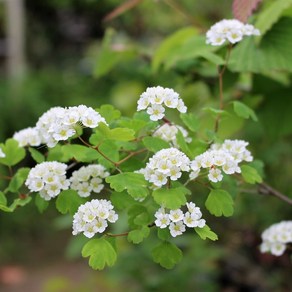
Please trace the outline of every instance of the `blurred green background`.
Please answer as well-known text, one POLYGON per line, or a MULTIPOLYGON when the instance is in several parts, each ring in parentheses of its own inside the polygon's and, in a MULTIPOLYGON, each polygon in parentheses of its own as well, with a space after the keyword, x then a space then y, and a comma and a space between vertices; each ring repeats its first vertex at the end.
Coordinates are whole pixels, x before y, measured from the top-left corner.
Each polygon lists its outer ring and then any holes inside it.
MULTIPOLYGON (((135 112, 137 98, 147 87, 160 85, 173 88, 180 93, 190 111, 197 113, 202 120, 202 127, 209 127, 202 111, 203 107, 218 106, 218 87, 216 65, 198 58, 183 60, 171 66, 161 66, 153 70, 153 57, 164 40, 178 30, 192 26, 202 35, 215 21, 232 17, 232 0, 164 0, 128 1, 133 7, 117 15, 117 8, 122 2, 118 0, 25 0, 24 5, 25 24, 23 33, 25 42, 23 65, 25 65, 24 73, 16 77, 7 72, 8 53, 5 47, 7 40, 7 8, 4 1, 0 2, 0 75, 0 137, 2 142, 16 131, 34 125, 41 114, 53 106, 67 106, 83 104, 96 108, 105 103, 111 103, 129 117, 135 112)), ((91 271, 85 259, 80 259, 81 238, 71 238, 71 219, 59 216, 53 206, 40 215, 32 203, 11 214, 0 213, 0 291, 238 291, 291 291, 291 260, 288 252, 279 258, 259 253, 260 233, 270 225, 282 220, 291 220, 291 206, 273 197, 261 195, 254 189, 244 190, 236 196, 235 216, 229 219, 209 217, 203 208, 209 226, 219 235, 219 242, 205 242, 190 233, 173 241, 181 246, 185 254, 183 261, 170 271, 163 269, 152 262, 149 250, 155 243, 152 236, 140 246, 131 246, 122 237, 119 242, 120 255, 116 266, 103 272, 91 271), (19 265, 27 278, 32 272, 44 280, 32 286, 13 287, 1 282, 1 269, 8 265, 19 265), (52 274, 50 270, 56 270, 58 274, 52 274)), ((253 156, 264 162, 264 181, 292 198, 291 176, 292 170, 292 123, 291 74, 285 71, 248 74, 233 73, 227 70, 224 77, 225 97, 228 101, 238 99, 254 108, 259 118, 259 122, 236 120, 222 122, 222 137, 241 138, 249 141, 253 156)), ((266 0, 260 5, 259 12, 273 1, 266 0)), ((203 191, 199 188, 194 190, 195 194, 203 191)), ((292 15, 288 8, 286 15, 292 15)))

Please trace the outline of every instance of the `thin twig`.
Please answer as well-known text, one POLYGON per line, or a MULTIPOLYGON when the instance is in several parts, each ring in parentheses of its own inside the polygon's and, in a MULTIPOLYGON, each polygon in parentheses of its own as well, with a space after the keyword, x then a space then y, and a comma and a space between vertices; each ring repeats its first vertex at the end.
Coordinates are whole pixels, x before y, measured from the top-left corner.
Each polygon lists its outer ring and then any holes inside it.
POLYGON ((269 185, 263 182, 259 184, 259 193, 262 194, 267 195, 271 195, 276 197, 283 201, 284 201, 290 205, 292 205, 292 199, 283 194, 269 185))

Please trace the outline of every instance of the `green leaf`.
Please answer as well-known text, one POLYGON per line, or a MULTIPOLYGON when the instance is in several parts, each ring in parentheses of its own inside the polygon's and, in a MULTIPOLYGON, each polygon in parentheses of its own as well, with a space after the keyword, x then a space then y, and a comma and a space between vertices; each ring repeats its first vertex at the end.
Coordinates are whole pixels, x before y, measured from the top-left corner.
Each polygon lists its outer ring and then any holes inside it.
MULTIPOLYGON (((111 159, 111 161, 115 162, 119 161, 119 148, 114 141, 110 140, 105 140, 99 145, 99 149, 106 157, 111 159)), ((113 163, 101 155, 100 156, 98 159, 99 163, 103 165, 107 168, 113 167, 113 163)))
POLYGON ((109 183, 111 188, 118 192, 122 192, 123 190, 127 190, 128 193, 135 199, 141 199, 147 197, 147 196, 149 192, 147 186, 148 188, 148 183, 144 178, 143 174, 133 173, 129 172, 125 172, 125 173, 118 174, 116 175, 110 176, 105 179, 107 183, 109 183))
POLYGON ((63 153, 62 148, 64 146, 62 146, 58 144, 53 148, 49 148, 47 159, 47 161, 52 161, 67 162, 72 158, 71 155, 66 155, 66 153, 63 153))
POLYGON ((134 244, 138 244, 142 242, 143 240, 149 236, 150 232, 150 228, 146 226, 142 226, 140 229, 136 229, 129 232, 128 237, 127 237, 129 242, 133 242, 134 244))
POLYGON ((137 202, 125 191, 121 192, 113 192, 111 195, 110 199, 113 205, 116 209, 121 210, 128 208, 137 202))
POLYGON ((132 129, 137 133, 148 124, 148 123, 149 122, 138 119, 134 119, 124 118, 119 121, 119 126, 123 126, 121 127, 126 128, 132 129))
POLYGON ((21 161, 25 156, 25 149, 19 146, 19 144, 16 140, 12 139, 7 139, 9 140, 6 140, 5 144, 0 144, 0 147, 5 154, 6 156, 2 158, 0 158, 0 164, 5 164, 3 165, 11 166, 15 165, 21 161))
POLYGON ((82 256, 85 257, 89 257, 89 266, 92 268, 96 270, 103 270, 106 265, 110 267, 114 265, 117 259, 117 254, 113 246, 112 246, 110 242, 103 238, 99 238, 101 239, 93 239, 87 242, 84 246, 82 250, 82 256))
POLYGON ((267 8, 260 13, 255 24, 255 27, 260 30, 261 36, 264 36, 267 31, 278 21, 282 14, 285 9, 289 8, 292 4, 292 0, 276 0, 278 1, 273 1, 267 8))
POLYGON ((252 167, 247 165, 243 165, 239 168, 241 168, 241 173, 243 177, 243 178, 246 182, 251 184, 260 183, 262 182, 262 178, 261 177, 255 168, 252 167))
POLYGON ((169 143, 157 137, 144 137, 142 140, 142 142, 149 151, 154 152, 154 153, 159 151, 160 150, 165 149, 170 147, 169 143))
POLYGON ((195 228, 194 228, 196 232, 201 238, 202 239, 204 240, 208 238, 213 241, 218 240, 218 238, 217 234, 212 231, 208 225, 206 225, 202 228, 197 227, 195 228))
POLYGON ((72 159, 74 158, 75 160, 83 162, 90 162, 99 158, 100 158, 100 154, 95 150, 86 146, 80 145, 75 145, 77 144, 71 145, 73 144, 69 144, 62 146, 62 151, 63 155, 71 158, 72 159))
POLYGON ((190 158, 195 158, 192 156, 194 156, 189 146, 186 142, 184 137, 181 131, 179 130, 176 135, 176 140, 179 147, 182 151, 183 152, 190 158))
POLYGON ((190 190, 182 186, 181 187, 166 189, 158 189, 154 190, 152 194, 154 199, 156 203, 169 209, 170 209, 174 210, 179 208, 187 202, 185 195, 190 194, 190 190))
POLYGON ((11 204, 9 208, 11 211, 11 212, 15 210, 16 208, 25 206, 26 205, 31 201, 32 197, 28 196, 23 198, 18 198, 14 200, 12 204, 11 204))
POLYGON ((158 228, 157 231, 158 238, 164 241, 170 240, 171 236, 169 229, 170 228, 158 228))
POLYGON ((7 201, 6 197, 4 193, 0 191, 0 205, 2 205, 6 206, 7 205, 7 201))
POLYGON ((41 163, 45 161, 45 156, 41 153, 35 149, 31 147, 28 148, 28 149, 32 157, 37 163, 41 163))
POLYGON ((167 269, 171 269, 172 268, 181 260, 183 255, 181 250, 175 245, 169 242, 163 242, 160 244, 152 250, 152 257, 154 261, 154 262, 158 263, 163 267, 167 269))
POLYGON ((61 192, 58 196, 56 202, 56 207, 60 213, 65 214, 69 212, 69 214, 74 215, 78 209, 80 205, 84 203, 85 201, 84 199, 80 197, 76 191, 69 189, 71 190, 66 190, 61 192))
POLYGON ((156 51, 152 59, 152 68, 155 72, 156 71, 158 70, 160 65, 167 59, 167 57, 174 55, 174 56, 178 54, 179 50, 179 48, 183 43, 194 35, 197 34, 197 30, 195 28, 191 27, 187 27, 180 30, 176 32, 162 42, 156 51))
POLYGON ((292 18, 284 17, 272 27, 272 29, 267 32, 258 47, 256 44, 254 38, 248 37, 235 47, 230 58, 228 67, 231 71, 240 72, 245 72, 264 73, 273 70, 292 72, 292 54, 290 53, 292 50, 292 38, 290 37, 292 34, 292 18))
POLYGON ((105 139, 109 139, 119 141, 129 141, 135 139, 135 132, 133 129, 123 128, 117 128, 111 129, 106 125, 102 123, 100 123, 98 128, 96 131, 101 133, 105 139))
POLYGON ((120 118, 121 114, 121 112, 113 107, 113 106, 109 104, 104 104, 106 105, 102 105, 100 108, 96 109, 100 114, 101 116, 105 118, 106 122, 109 123, 116 119, 120 118))
POLYGON ((39 212, 42 213, 46 210, 49 205, 49 202, 40 197, 40 196, 38 193, 35 197, 35 204, 39 212))
POLYGON ((206 208, 208 209, 210 213, 218 217, 224 215, 222 216, 228 217, 232 215, 234 211, 233 206, 233 200, 231 196, 227 191, 219 189, 212 189, 205 203, 206 208))
POLYGON ((234 101, 233 104, 234 111, 238 116, 243 118, 245 119, 252 118, 253 121, 258 121, 257 117, 254 111, 250 108, 241 102, 237 101, 234 101))
POLYGON ((30 170, 30 168, 20 168, 13 177, 8 186, 5 190, 5 193, 9 191, 10 192, 14 193, 18 191, 25 181, 27 177, 30 170))
POLYGON ((187 114, 180 113, 180 117, 185 125, 192 131, 196 133, 199 127, 199 121, 197 117, 197 115, 191 113, 187 114))
POLYGON ((135 204, 130 207, 128 211, 128 223, 131 228, 136 229, 141 228, 141 226, 147 226, 151 221, 151 219, 146 207, 143 206, 139 204, 135 204))

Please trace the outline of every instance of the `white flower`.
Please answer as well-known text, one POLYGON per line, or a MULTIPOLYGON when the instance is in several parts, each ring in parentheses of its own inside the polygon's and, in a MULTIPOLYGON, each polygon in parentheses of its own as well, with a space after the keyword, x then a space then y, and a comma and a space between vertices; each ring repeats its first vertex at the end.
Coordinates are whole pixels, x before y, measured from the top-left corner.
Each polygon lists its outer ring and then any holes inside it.
POLYGON ((173 222, 177 222, 183 220, 184 216, 184 214, 181 209, 177 209, 175 210, 170 210, 169 219, 173 222))
POLYGON ((216 183, 217 182, 221 181, 223 178, 223 176, 220 170, 220 169, 211 168, 208 175, 209 180, 216 183))
POLYGON ((175 148, 166 148, 168 149, 163 149, 157 152, 153 157, 148 160, 150 161, 146 164, 146 168, 143 171, 144 176, 147 181, 152 182, 155 186, 160 187, 167 183, 168 179, 173 180, 177 180, 181 175, 183 171, 189 171, 190 169, 189 165, 190 161, 188 157, 182 152, 175 148))
POLYGON ((282 255, 285 251, 286 247, 286 244, 291 243, 292 243, 292 221, 283 221, 279 223, 277 223, 272 225, 268 228, 262 233, 262 239, 263 241, 260 247, 261 252, 269 252, 274 255, 278 256, 282 255))
POLYGON ((186 229, 185 230, 185 226, 183 222, 184 221, 180 221, 176 222, 171 222, 169 228, 170 232, 173 237, 175 237, 184 233, 186 229))
POLYGON ((109 176, 109 174, 106 170, 104 166, 98 164, 94 165, 83 166, 78 170, 74 171, 70 179, 70 188, 77 191, 80 197, 86 197, 90 196, 91 192, 100 193, 104 187, 103 180, 105 177, 109 176))
POLYGON ((211 27, 206 34, 207 39, 206 43, 214 46, 218 46, 222 45, 226 40, 233 44, 241 41, 244 36, 260 35, 259 30, 254 28, 254 26, 249 24, 245 24, 235 19, 227 20, 223 20, 218 22, 211 27))
POLYGON ((44 162, 37 165, 31 169, 26 180, 25 184, 29 189, 30 191, 35 192, 39 192, 40 196, 46 200, 50 200, 50 199, 55 197, 63 190, 68 189, 69 183, 66 178, 66 171, 67 165, 62 163, 51 161, 53 162, 44 162))
POLYGON ((89 238, 93 237, 97 233, 103 233, 108 225, 108 222, 114 223, 118 220, 118 216, 113 209, 111 202, 106 200, 92 200, 78 207, 78 211, 74 214, 73 219, 73 229, 72 234, 75 235, 82 233, 89 238))
POLYGON ((161 119, 164 117, 165 107, 172 108, 177 108, 180 112, 185 113, 187 109, 183 102, 180 98, 178 93, 177 93, 172 89, 168 88, 164 88, 160 86, 155 87, 148 87, 145 92, 142 93, 137 103, 137 111, 146 110, 149 115, 151 120, 156 121, 161 119))
POLYGON ((41 137, 39 132, 36 128, 32 128, 31 127, 24 129, 15 133, 14 132, 13 139, 15 139, 20 144, 18 145, 22 147, 27 146, 37 146, 41 145, 41 137))
POLYGON ((4 158, 6 156, 1 147, 0 148, 0 158, 4 158))

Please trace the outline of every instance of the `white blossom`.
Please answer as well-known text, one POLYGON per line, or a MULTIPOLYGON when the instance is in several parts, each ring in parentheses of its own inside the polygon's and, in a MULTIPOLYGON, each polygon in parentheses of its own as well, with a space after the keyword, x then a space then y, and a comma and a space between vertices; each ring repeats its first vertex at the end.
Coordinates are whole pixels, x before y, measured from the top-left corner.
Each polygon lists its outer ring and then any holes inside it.
POLYGON ((42 142, 40 134, 37 128, 34 128, 31 127, 24 129, 14 133, 13 138, 14 139, 20 144, 18 145, 22 147, 27 146, 37 146, 41 145, 41 141, 42 142))
POLYGON ((250 24, 245 24, 235 19, 227 20, 225 19, 220 21, 215 24, 207 31, 206 36, 207 38, 206 43, 215 46, 219 46, 223 44, 227 41, 233 44, 240 42, 244 36, 249 36, 254 35, 256 36, 260 35, 260 31, 250 24))
POLYGON ((137 103, 137 111, 146 110, 149 115, 151 120, 155 121, 160 120, 164 117, 165 107, 170 108, 176 108, 179 112, 184 113, 188 110, 184 103, 180 98, 178 93, 177 93, 172 89, 168 88, 164 88, 160 86, 156 87, 148 87, 145 92, 142 93, 137 103))
POLYGON ((292 221, 283 221, 279 223, 277 223, 272 225, 263 232, 261 238, 262 236, 262 243, 260 247, 261 252, 269 252, 274 255, 276 256, 280 256, 285 252, 286 246, 288 243, 292 243, 292 221))
POLYGON ((115 223, 118 219, 118 214, 116 214, 110 201, 104 200, 98 200, 97 199, 87 202, 79 207, 77 211, 73 217, 73 229, 72 234, 75 235, 82 233, 89 238, 93 237, 97 233, 103 233, 108 225, 108 222, 115 223))

